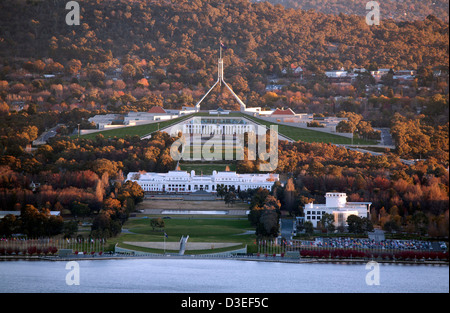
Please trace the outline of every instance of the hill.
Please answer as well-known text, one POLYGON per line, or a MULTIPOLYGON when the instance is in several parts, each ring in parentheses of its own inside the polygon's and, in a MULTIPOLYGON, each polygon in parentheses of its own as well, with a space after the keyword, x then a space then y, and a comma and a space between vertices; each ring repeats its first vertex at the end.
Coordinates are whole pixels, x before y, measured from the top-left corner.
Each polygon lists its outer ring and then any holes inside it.
MULTIPOLYGON (((384 1, 378 1, 380 4, 380 12, 383 19, 393 19, 397 21, 408 21, 421 20, 425 18, 429 15, 434 15, 440 19, 448 22, 449 18, 448 10, 449 4, 449 0, 405 0, 401 1, 395 0, 386 0, 384 1)), ((314 1, 306 0, 267 0, 274 5, 280 4, 288 8, 292 8, 306 10, 313 10, 327 14, 350 14, 364 16, 367 14, 366 7, 367 0, 318 0, 314 1)), ((261 0, 254 0, 254 2, 261 2, 261 0)))
POLYGON ((230 76, 240 73, 247 76, 278 73, 285 67, 294 63, 312 70, 323 70, 334 68, 366 67, 374 63, 382 67, 409 67, 416 68, 420 65, 448 65, 448 24, 432 16, 421 21, 397 22, 386 20, 378 27, 367 26, 364 18, 350 15, 328 15, 313 11, 289 10, 266 3, 252 3, 247 0, 213 1, 200 0, 150 1, 139 0, 135 1, 117 0, 106 1, 88 0, 80 1, 81 15, 81 25, 67 26, 65 19, 70 10, 65 10, 66 0, 42 1, 13 0, 0 2, 0 26, 2 30, 0 44, 0 55, 40 58, 50 57, 63 64, 74 58, 83 62, 104 67, 115 58, 126 63, 126 56, 136 55, 147 60, 148 64, 166 67, 167 72, 179 75, 179 81, 189 81, 196 72, 195 83, 204 83, 207 76, 199 71, 209 72, 216 61, 219 41, 223 40, 229 47, 226 63, 232 65, 230 76))

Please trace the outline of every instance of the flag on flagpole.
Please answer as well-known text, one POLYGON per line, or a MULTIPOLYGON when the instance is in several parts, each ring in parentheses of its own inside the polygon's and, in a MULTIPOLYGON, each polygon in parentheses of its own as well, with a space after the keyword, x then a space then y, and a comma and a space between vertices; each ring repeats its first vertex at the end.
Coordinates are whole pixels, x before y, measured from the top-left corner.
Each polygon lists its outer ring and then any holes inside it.
POLYGON ((226 50, 227 48, 228 47, 224 45, 223 42, 220 42, 220 44, 223 50, 226 50))
POLYGON ((165 232, 164 235, 167 239, 168 237, 168 236, 165 232))

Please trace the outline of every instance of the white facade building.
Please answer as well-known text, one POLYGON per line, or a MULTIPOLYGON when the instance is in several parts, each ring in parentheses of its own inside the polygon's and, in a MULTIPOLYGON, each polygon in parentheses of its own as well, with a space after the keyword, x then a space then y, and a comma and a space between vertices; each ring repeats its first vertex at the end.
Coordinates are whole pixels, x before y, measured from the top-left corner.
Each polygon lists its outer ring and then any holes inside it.
POLYGON ((101 115, 97 115, 88 119, 89 122, 94 123, 97 125, 98 129, 104 129, 108 126, 112 125, 113 121, 117 120, 120 118, 120 114, 105 114, 101 115))
POLYGON ((347 195, 344 193, 338 193, 330 192, 325 194, 326 204, 314 204, 312 203, 306 204, 304 211, 305 215, 305 221, 311 221, 314 227, 317 227, 318 222, 322 219, 323 213, 332 214, 334 217, 334 222, 335 226, 346 226, 347 217, 351 215, 355 215, 361 218, 368 217, 370 208, 371 202, 347 202, 347 195))
POLYGON ((347 71, 346 71, 343 69, 340 70, 328 71, 325 72, 325 75, 329 78, 336 78, 347 77, 348 75, 347 71))
POLYGON ((206 117, 200 118, 196 117, 183 124, 183 128, 182 130, 183 134, 200 134, 204 135, 219 134, 230 135, 239 134, 243 134, 249 132, 256 132, 255 126, 242 118, 230 118, 224 117, 220 118, 214 117, 206 117))
POLYGON ((124 120, 123 123, 124 125, 128 125, 135 126, 133 125, 147 124, 156 121, 163 121, 173 119, 178 117, 178 115, 173 115, 166 113, 161 113, 137 112, 130 112, 124 116, 124 120))
POLYGON ((270 190, 275 182, 279 180, 279 174, 238 174, 235 172, 221 172, 213 171, 213 175, 196 175, 194 170, 190 173, 183 171, 170 171, 167 173, 141 173, 133 172, 128 174, 127 181, 133 181, 138 183, 145 192, 187 193, 197 192, 195 191, 217 192, 217 185, 222 185, 229 187, 233 186, 238 190, 256 189, 260 187, 270 190))

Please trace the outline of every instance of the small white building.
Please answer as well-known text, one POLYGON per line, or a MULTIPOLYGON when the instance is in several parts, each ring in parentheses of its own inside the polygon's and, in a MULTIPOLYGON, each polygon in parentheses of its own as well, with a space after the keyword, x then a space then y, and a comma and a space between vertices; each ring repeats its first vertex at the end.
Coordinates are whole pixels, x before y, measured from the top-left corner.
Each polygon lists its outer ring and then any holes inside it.
POLYGON ((254 116, 260 115, 261 116, 269 116, 275 111, 273 110, 264 110, 260 107, 251 107, 247 108, 247 106, 243 112, 247 113, 254 116))
POLYGON ((242 190, 262 188, 270 190, 275 182, 279 180, 279 174, 238 174, 235 172, 221 172, 213 171, 212 175, 196 175, 194 170, 189 173, 186 171, 170 171, 167 173, 142 173, 132 172, 127 175, 127 181, 133 181, 138 183, 145 192, 180 193, 190 193, 198 191, 204 191, 212 193, 217 192, 217 186, 223 185, 229 188, 233 186, 237 190, 242 190))
POLYGON ((343 68, 342 68, 339 70, 326 71, 325 74, 328 78, 337 78, 346 77, 348 76, 348 72, 343 68))
POLYGON ((326 204, 316 204, 310 203, 306 205, 304 210, 305 216, 305 221, 310 221, 315 228, 325 213, 334 215, 334 226, 347 226, 346 221, 349 215, 355 215, 361 218, 369 216, 371 202, 347 202, 347 197, 346 193, 327 192, 325 196, 326 200, 326 204))
POLYGON ((391 69, 379 69, 376 71, 371 71, 370 73, 374 78, 377 82, 380 81, 383 76, 389 73, 391 69))
POLYGON ((120 118, 120 114, 105 114, 101 115, 97 115, 88 119, 88 121, 97 125, 98 129, 103 129, 107 128, 112 125, 112 123, 120 118))
POLYGON ((151 123, 155 121, 163 121, 172 119, 178 117, 178 115, 172 115, 165 113, 158 114, 154 113, 144 112, 129 112, 124 118, 123 124, 132 126, 146 124, 151 123))

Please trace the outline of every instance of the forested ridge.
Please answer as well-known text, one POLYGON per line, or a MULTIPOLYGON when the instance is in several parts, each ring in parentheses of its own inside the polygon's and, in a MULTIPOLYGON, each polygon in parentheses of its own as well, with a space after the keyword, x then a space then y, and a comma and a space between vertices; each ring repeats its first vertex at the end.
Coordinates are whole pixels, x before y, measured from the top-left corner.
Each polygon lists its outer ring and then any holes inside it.
MULTIPOLYGON (((399 21, 411 21, 424 18, 429 15, 433 15, 443 20, 448 22, 448 14, 449 0, 406 0, 402 1, 394 0, 385 0, 383 1, 378 1, 382 19, 390 18, 399 21)), ((363 16, 367 15, 366 4, 369 2, 365 0, 269 0, 273 5, 280 4, 288 8, 293 8, 307 10, 313 10, 327 14, 353 14, 363 16)), ((254 2, 260 2, 260 0, 254 0, 254 2)))
POLYGON ((69 10, 65 9, 66 1, 13 0, 0 3, 1 54, 5 56, 39 57, 51 57, 63 64, 73 58, 79 58, 84 63, 99 63, 131 53, 159 64, 170 64, 186 70, 202 69, 212 71, 210 64, 215 64, 220 37, 230 48, 226 57, 231 58, 227 64, 243 71, 262 74, 296 62, 305 67, 316 69, 364 67, 374 62, 381 67, 417 67, 421 65, 443 66, 448 63, 448 25, 434 17, 408 22, 397 22, 386 20, 378 27, 368 27, 363 17, 342 14, 337 16, 310 11, 290 10, 264 2, 253 4, 246 0, 218 1, 186 0, 162 1, 135 1, 117 0, 109 1, 87 0, 79 1, 81 10, 81 25, 68 26, 64 20, 69 10), (327 50, 329 43, 340 44, 338 53, 327 50))

